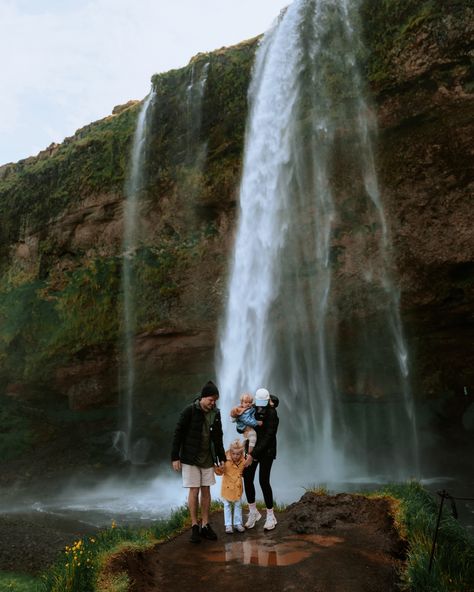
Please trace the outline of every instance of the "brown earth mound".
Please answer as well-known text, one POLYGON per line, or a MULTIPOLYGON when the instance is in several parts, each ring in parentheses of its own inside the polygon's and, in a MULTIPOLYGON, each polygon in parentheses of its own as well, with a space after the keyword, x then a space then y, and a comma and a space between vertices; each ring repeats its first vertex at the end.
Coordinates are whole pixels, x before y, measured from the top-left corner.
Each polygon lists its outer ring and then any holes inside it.
POLYGON ((130 592, 157 592, 175 590, 181 592, 233 592, 257 589, 261 592, 269 591, 360 592, 394 592, 399 590, 399 571, 403 564, 404 544, 394 529, 392 515, 392 500, 385 498, 368 499, 361 496, 342 494, 334 496, 306 493, 300 500, 278 515, 278 524, 275 530, 268 532, 263 531, 263 517, 255 528, 244 533, 224 534, 222 512, 213 515, 213 525, 219 537, 217 541, 204 540, 197 546, 189 542, 189 531, 146 552, 126 553, 115 558, 110 568, 114 572, 126 571, 131 580, 130 592))

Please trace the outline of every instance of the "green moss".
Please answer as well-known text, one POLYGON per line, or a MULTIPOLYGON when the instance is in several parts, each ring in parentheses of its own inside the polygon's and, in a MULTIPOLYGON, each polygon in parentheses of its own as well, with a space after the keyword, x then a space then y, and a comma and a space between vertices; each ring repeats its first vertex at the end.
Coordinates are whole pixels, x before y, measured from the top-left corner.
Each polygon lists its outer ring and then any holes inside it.
POLYGON ((119 324, 118 301, 120 289, 120 262, 116 258, 87 261, 84 266, 66 275, 60 290, 47 280, 38 280, 17 286, 4 284, 0 292, 0 320, 2 328, 0 335, 0 351, 3 373, 11 380, 41 381, 48 378, 53 367, 66 360, 81 349, 116 339, 119 324))
MULTIPOLYGON (((122 257, 87 259, 73 271, 57 276, 53 274, 45 279, 19 283, 17 277, 7 273, 0 284, 0 361, 4 382, 41 382, 49 380, 55 367, 65 363, 80 352, 108 344, 114 348, 119 341, 123 330, 122 257)), ((170 317, 179 304, 181 295, 186 288, 190 271, 199 260, 203 245, 216 230, 211 223, 194 235, 163 237, 154 244, 138 248, 132 263, 133 297, 136 303, 136 328, 138 332, 169 324, 170 317)))
POLYGON ((244 138, 247 109, 247 93, 257 41, 254 39, 234 47, 208 54, 201 54, 185 68, 154 76, 152 81, 157 93, 156 108, 151 125, 151 139, 148 149, 148 158, 154 165, 148 176, 148 188, 150 193, 161 194, 169 192, 172 187, 179 184, 182 196, 192 194, 197 201, 207 202, 211 194, 219 195, 221 200, 234 189, 237 177, 232 171, 232 182, 222 184, 229 164, 231 171, 239 170, 244 138), (193 76, 197 79, 207 63, 207 79, 201 106, 200 126, 193 138, 188 136, 189 121, 187 101, 187 89, 193 76), (202 144, 206 145, 206 158, 199 170, 188 169, 189 154, 195 155, 202 144), (195 185, 190 192, 186 179, 195 185))
POLYGON ((54 299, 55 307, 60 323, 60 327, 51 342, 53 349, 66 349, 69 354, 97 343, 103 343, 116 338, 119 320, 118 297, 120 290, 120 281, 121 261, 117 258, 87 260, 84 266, 77 270, 68 274, 66 284, 60 292, 51 292, 47 295, 54 299))
POLYGON ((61 212, 71 203, 85 197, 94 192, 116 191, 121 192, 124 182, 132 138, 139 106, 133 106, 120 113, 89 125, 61 144, 51 156, 26 159, 10 167, 0 180, 0 246, 16 241, 26 226, 30 232, 42 228, 47 221, 61 212))
POLYGON ((439 17, 446 8, 443 0, 381 0, 376 3, 366 0, 362 3, 361 14, 368 52, 366 66, 369 80, 380 86, 394 84, 396 76, 393 66, 393 57, 401 54, 411 39, 413 34, 424 24, 439 17))

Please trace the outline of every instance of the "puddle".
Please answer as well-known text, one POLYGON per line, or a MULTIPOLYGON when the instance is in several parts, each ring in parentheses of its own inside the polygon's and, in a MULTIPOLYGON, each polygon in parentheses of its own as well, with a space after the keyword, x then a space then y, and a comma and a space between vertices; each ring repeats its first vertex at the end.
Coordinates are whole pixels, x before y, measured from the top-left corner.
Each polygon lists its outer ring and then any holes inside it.
POLYGON ((239 541, 225 543, 223 551, 219 551, 207 556, 206 560, 214 562, 236 562, 247 565, 256 565, 264 567, 293 565, 301 562, 325 548, 344 542, 343 538, 333 536, 311 535, 294 535, 284 538, 282 542, 277 543, 268 538, 239 541))

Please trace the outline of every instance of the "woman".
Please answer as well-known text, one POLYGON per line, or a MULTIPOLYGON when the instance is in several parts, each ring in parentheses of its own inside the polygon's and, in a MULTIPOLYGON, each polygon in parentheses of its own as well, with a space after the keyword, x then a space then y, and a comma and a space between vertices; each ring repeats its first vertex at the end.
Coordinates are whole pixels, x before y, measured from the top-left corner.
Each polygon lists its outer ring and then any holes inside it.
POLYGON ((279 402, 277 397, 269 394, 267 389, 259 388, 255 395, 256 419, 264 423, 256 427, 257 441, 252 453, 247 455, 244 473, 244 483, 246 496, 249 507, 249 513, 245 528, 252 529, 261 516, 256 507, 254 479, 257 468, 259 465, 259 482, 263 495, 266 507, 266 519, 263 530, 271 530, 275 528, 277 522, 273 509, 273 494, 270 482, 270 475, 273 462, 276 457, 277 442, 276 437, 279 421, 276 409, 279 402))

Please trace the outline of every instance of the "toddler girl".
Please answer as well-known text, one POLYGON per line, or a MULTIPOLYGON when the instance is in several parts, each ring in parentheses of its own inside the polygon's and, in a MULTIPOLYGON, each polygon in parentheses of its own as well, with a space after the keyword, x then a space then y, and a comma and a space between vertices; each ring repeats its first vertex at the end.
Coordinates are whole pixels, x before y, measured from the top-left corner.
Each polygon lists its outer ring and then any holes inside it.
POLYGON ((230 444, 229 450, 226 453, 226 461, 222 467, 215 467, 215 473, 222 476, 221 494, 224 504, 224 511, 225 531, 229 534, 233 534, 233 525, 238 532, 244 532, 245 530, 242 521, 242 502, 241 498, 243 492, 242 475, 244 468, 244 445, 241 440, 237 439, 230 444))

